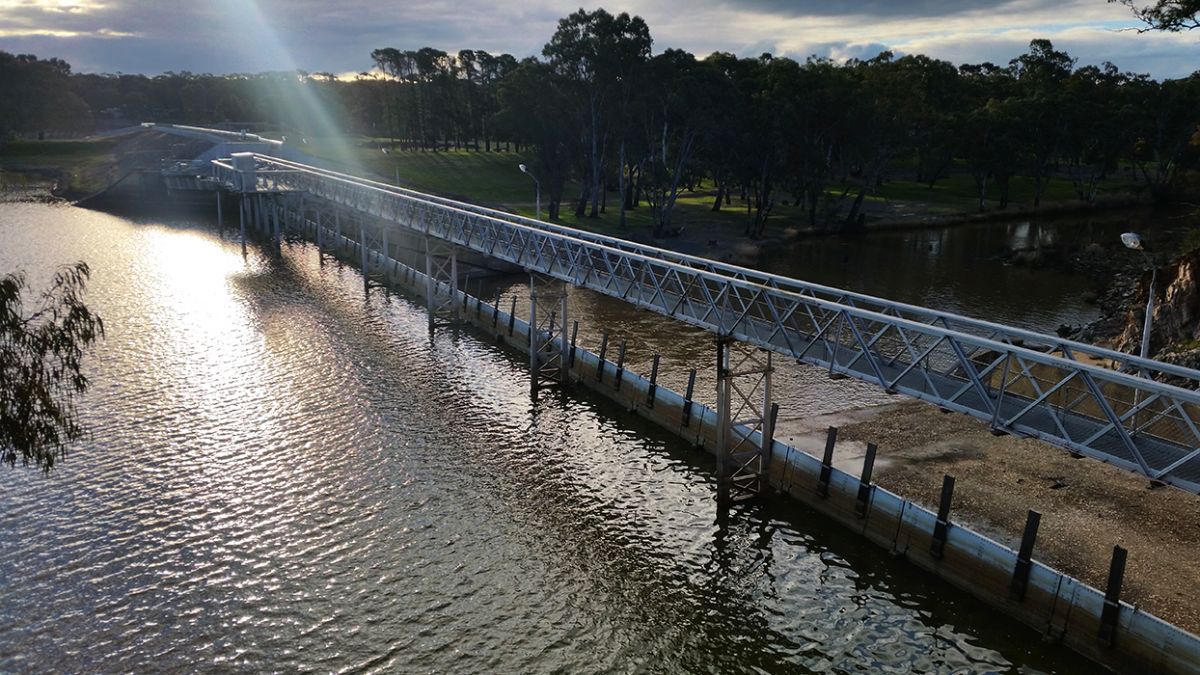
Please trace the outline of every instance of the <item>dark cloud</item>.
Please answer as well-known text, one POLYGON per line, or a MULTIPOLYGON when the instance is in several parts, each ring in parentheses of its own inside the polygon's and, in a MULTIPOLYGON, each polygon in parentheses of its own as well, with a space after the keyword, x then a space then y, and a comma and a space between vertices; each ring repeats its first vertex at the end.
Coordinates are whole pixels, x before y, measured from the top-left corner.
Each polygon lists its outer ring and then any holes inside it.
MULTIPOLYGON (((481 0, 380 2, 376 0, 251 0, 105 0, 98 5, 82 0, 73 11, 50 11, 39 5, 0 0, 0 49, 63 57, 82 71, 162 72, 169 69, 202 72, 244 72, 298 68, 310 71, 353 72, 370 69, 370 50, 381 47, 415 48, 428 45, 449 51, 473 48, 524 56, 538 54, 561 18, 579 7, 578 1, 544 0, 510 3, 481 0), (256 21, 255 5, 264 22, 256 21)), ((1085 62, 1111 60, 1123 68, 1166 77, 1185 75, 1198 63, 1196 37, 1106 33, 1096 25, 1128 17, 1125 8, 1098 0, 963 0, 959 2, 866 0, 853 3, 804 0, 625 0, 610 10, 641 14, 651 26, 657 50, 673 46, 702 55, 718 49, 752 57, 767 51, 794 57, 868 58, 887 48, 899 53, 922 53, 956 62, 1006 61, 1023 51, 1032 37, 1049 37, 1085 62)))
POLYGON ((985 11, 1002 11, 1006 6, 1039 7, 1051 8, 1062 3, 1052 0, 858 0, 852 2, 835 2, 828 0, 699 0, 699 5, 718 6, 733 10, 752 11, 790 17, 802 17, 867 16, 885 20, 943 17, 985 11))

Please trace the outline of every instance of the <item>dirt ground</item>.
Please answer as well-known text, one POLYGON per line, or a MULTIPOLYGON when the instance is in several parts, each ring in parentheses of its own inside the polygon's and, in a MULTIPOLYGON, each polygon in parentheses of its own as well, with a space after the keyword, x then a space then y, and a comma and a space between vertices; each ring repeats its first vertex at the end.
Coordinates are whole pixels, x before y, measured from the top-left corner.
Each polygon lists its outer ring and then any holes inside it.
MULTIPOLYGON (((951 518, 1014 548, 1018 545, 1029 508, 1043 514, 1033 557, 1103 590, 1114 544, 1123 546, 1129 553, 1122 599, 1193 633, 1200 632, 1200 497, 1171 487, 1151 488, 1147 479, 1090 458, 1073 459, 1068 453, 1036 440, 994 435, 982 424, 961 414, 946 414, 925 403, 907 402, 858 411, 827 422, 839 427, 838 468, 856 472, 861 469, 861 451, 867 441, 879 445, 874 481, 887 489, 936 511, 944 473, 956 477, 951 518)), ((811 423, 781 436, 812 435, 802 447, 819 452, 824 434, 811 423)))

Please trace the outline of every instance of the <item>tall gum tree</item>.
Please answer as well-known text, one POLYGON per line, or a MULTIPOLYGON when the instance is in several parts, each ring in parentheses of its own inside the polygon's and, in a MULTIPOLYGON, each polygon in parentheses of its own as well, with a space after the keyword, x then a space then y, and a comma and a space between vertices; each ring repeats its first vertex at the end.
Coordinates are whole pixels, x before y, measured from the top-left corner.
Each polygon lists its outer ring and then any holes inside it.
POLYGON ((598 216, 605 169, 605 160, 610 138, 624 131, 612 129, 613 119, 620 117, 614 110, 620 103, 622 88, 633 70, 649 59, 652 41, 648 27, 640 17, 622 13, 614 16, 601 8, 593 12, 580 10, 559 21, 557 30, 542 52, 554 70, 568 84, 577 117, 583 121, 582 136, 586 139, 583 160, 588 179, 584 182, 577 214, 581 216, 590 202, 589 216, 598 216))

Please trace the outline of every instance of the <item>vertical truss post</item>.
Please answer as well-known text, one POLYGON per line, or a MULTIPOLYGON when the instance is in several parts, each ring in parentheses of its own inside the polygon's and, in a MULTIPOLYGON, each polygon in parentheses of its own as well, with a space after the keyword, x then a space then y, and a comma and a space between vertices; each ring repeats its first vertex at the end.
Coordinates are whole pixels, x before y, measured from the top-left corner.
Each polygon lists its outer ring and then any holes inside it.
POLYGON ((530 272, 530 349, 531 391, 536 392, 544 384, 567 382, 569 367, 567 362, 570 346, 567 330, 568 320, 567 293, 564 282, 530 272))
POLYGON ((383 257, 382 264, 386 270, 390 256, 388 237, 388 224, 385 222, 380 225, 381 243, 382 253, 383 257))
POLYGON ((246 220, 248 204, 245 195, 241 193, 238 200, 240 240, 244 255, 246 251, 246 220))
POLYGON ((455 325, 458 317, 456 297, 458 290, 457 248, 452 245, 433 237, 425 236, 426 282, 426 296, 430 330, 443 326, 455 325))
POLYGON ((761 494, 765 489, 772 432, 771 427, 772 408, 771 387, 772 358, 770 352, 738 344, 731 338, 722 336, 717 339, 717 387, 718 391, 717 420, 717 448, 718 500, 724 503, 744 500, 761 494), (758 442, 754 438, 754 432, 759 432, 758 442))
POLYGON ((293 220, 293 225, 297 233, 301 237, 306 236, 307 220, 305 215, 306 209, 305 196, 305 192, 300 192, 297 198, 297 206, 293 220))
POLYGON ((222 189, 216 189, 216 200, 217 220, 218 228, 223 230, 223 220, 222 197, 222 189))
POLYGON ((359 223, 359 237, 360 263, 365 289, 369 286, 370 276, 367 241, 366 236, 366 225, 361 215, 358 219, 359 223))

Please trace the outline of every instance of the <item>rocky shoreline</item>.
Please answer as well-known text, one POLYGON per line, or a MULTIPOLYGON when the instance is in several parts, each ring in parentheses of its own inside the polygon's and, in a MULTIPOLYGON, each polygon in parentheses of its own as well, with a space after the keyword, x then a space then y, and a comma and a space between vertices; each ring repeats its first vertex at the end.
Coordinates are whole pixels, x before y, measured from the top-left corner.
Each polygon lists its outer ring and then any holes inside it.
POLYGON ((67 201, 63 194, 60 181, 56 179, 50 179, 46 177, 47 170, 25 171, 18 171, 6 170, 0 180, 0 203, 30 203, 55 204, 67 201))
POLYGON ((1167 251, 1184 251, 1176 255, 1158 254, 1152 259, 1153 271, 1137 256, 1112 254, 1093 250, 1084 251, 1074 262, 1077 270, 1094 278, 1102 286, 1097 298, 1100 318, 1067 334, 1072 338, 1095 343, 1126 353, 1138 353, 1141 347, 1145 307, 1153 276, 1155 300, 1152 322, 1150 356, 1156 360, 1195 369, 1200 368, 1200 248, 1188 247, 1187 242, 1178 241, 1162 248, 1167 251))

